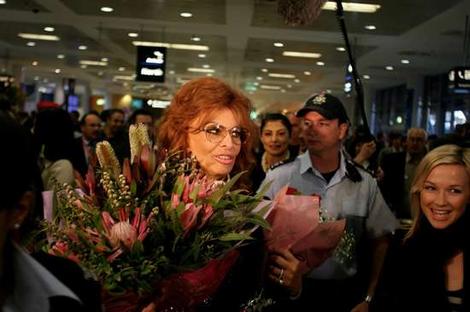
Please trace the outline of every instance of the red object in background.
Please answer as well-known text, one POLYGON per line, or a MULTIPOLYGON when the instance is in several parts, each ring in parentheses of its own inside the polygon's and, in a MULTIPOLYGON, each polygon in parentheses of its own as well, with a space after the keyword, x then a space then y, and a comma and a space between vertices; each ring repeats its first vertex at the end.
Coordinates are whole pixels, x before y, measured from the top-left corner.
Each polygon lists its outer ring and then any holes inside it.
POLYGON ((38 102, 37 106, 37 110, 40 111, 40 110, 56 108, 60 107, 60 105, 54 102, 45 100, 42 100, 38 102))

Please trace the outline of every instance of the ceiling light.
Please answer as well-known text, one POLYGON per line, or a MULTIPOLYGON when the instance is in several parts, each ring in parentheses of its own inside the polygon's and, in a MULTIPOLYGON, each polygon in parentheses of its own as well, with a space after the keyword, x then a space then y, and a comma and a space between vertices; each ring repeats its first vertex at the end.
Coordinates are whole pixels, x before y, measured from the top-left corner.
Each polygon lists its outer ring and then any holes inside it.
POLYGON ((389 71, 393 71, 394 69, 394 67, 392 66, 386 66, 385 69, 389 71))
POLYGON ((259 83, 258 82, 254 82, 253 85, 258 86, 259 86, 259 83))
POLYGON ((34 78, 35 81, 38 81, 39 79, 38 75, 37 77, 36 75, 34 78))
POLYGON ((99 71, 98 74, 100 76, 102 76, 104 73, 101 71, 99 71))
POLYGON ((336 50, 342 52, 346 51, 347 50, 343 47, 337 47, 336 50))
POLYGON ((61 73, 61 69, 56 69, 53 71, 57 74, 61 73))
POLYGON ((262 89, 271 90, 280 90, 281 88, 280 86, 270 85, 260 85, 261 90, 262 89))
POLYGON ((118 71, 125 71, 125 67, 120 67, 119 66, 118 71))
POLYGON ((51 41, 59 41, 60 39, 58 36, 52 35, 37 34, 29 33, 19 33, 18 36, 24 39, 40 40, 51 41))
POLYGON ((82 69, 86 69, 87 67, 87 65, 83 64, 80 66, 82 69))
POLYGON ((6 0, 0 0, 0 6, 2 4, 6 4, 6 0))
POLYGON ((37 66, 38 64, 38 62, 37 61, 33 61, 32 64, 33 66, 37 66))
POLYGON ((288 51, 284 51, 282 55, 285 56, 293 57, 312 58, 320 58, 322 54, 318 53, 304 52, 288 51))
POLYGON ((214 69, 198 68, 190 67, 192 68, 187 68, 187 71, 191 72, 208 73, 214 73, 215 71, 214 69))
POLYGON ((410 61, 407 59, 402 59, 401 62, 403 64, 410 64, 410 61))
POLYGON ((287 88, 292 88, 292 85, 291 84, 287 84, 287 88))
POLYGON ((311 75, 311 72, 309 71, 304 71, 304 75, 309 76, 311 75))
POLYGON ((257 76, 256 79, 261 81, 262 80, 264 79, 260 76, 257 76))
POLYGON ((210 65, 206 64, 205 64, 201 67, 206 68, 210 68, 210 65))
POLYGON ((276 47, 284 47, 284 44, 280 42, 275 42, 273 45, 276 47))
POLYGON ((44 27, 44 31, 48 32, 52 32, 56 29, 53 27, 47 26, 49 27, 44 27))
POLYGON ((326 92, 327 93, 331 94, 332 92, 332 90, 331 89, 327 89, 326 92))
POLYGON ((170 70, 169 73, 171 75, 175 74, 175 71, 174 70, 170 70))
POLYGON ((139 46, 160 47, 164 47, 172 49, 190 50, 201 51, 208 51, 210 47, 203 45, 182 44, 175 44, 160 42, 137 41, 134 41, 131 43, 135 46, 139 46))
POLYGON ((58 54, 57 57, 59 59, 64 59, 65 57, 65 55, 63 54, 58 54))
MULTIPOLYGON (((375 13, 379 8, 380 10, 381 6, 376 4, 357 3, 347 2, 342 2, 343 10, 348 12, 369 13, 375 13)), ((335 1, 328 1, 324 4, 323 9, 326 10, 331 10, 335 11, 337 7, 335 1)))
POLYGON ((192 35, 191 40, 197 42, 201 41, 201 38, 197 36, 193 36, 192 35))
POLYGON ((260 70, 263 72, 268 72, 268 69, 264 68, 260 70))
POLYGON ((100 59, 102 60, 100 61, 104 62, 108 62, 110 60, 106 57, 104 57, 100 59))
POLYGON ((79 64, 80 63, 82 65, 99 66, 106 66, 109 64, 106 62, 101 61, 85 60, 80 60, 79 64))
POLYGON ((115 10, 111 7, 102 7, 101 6, 100 11, 107 13, 113 12, 115 10))
POLYGON ((320 61, 319 61, 315 63, 319 66, 323 66, 326 64, 324 62, 320 61))
POLYGON ((201 58, 206 58, 206 54, 198 54, 198 57, 201 58))
POLYGON ((77 48, 80 50, 86 50, 89 48, 85 45, 81 45, 77 48))
POLYGON ((367 30, 376 30, 376 26, 374 25, 367 25, 363 27, 367 30))
POLYGON ((371 78, 370 77, 369 75, 363 75, 363 78, 367 80, 371 78))
POLYGON ((135 38, 139 36, 139 34, 134 32, 130 32, 129 34, 128 32, 128 36, 132 38, 135 38))
POLYGON ((206 76, 211 77, 214 75, 211 73, 207 73, 206 76))
POLYGON ((113 77, 113 80, 127 80, 131 81, 134 80, 134 76, 133 75, 129 76, 117 75, 113 77))
POLYGON ((180 16, 183 17, 188 18, 193 16, 192 13, 188 12, 184 12, 180 13, 180 16))
POLYGON ((300 83, 300 80, 298 79, 294 79, 295 84, 296 83, 300 83))
POLYGON ((27 46, 33 47, 37 44, 35 42, 27 42, 27 46))
POLYGON ((270 63, 274 62, 274 59, 270 58, 266 58, 265 60, 266 62, 270 62, 270 63))
POLYGON ((272 73, 269 73, 268 75, 269 77, 278 78, 283 78, 292 79, 296 77, 295 75, 291 74, 272 73))

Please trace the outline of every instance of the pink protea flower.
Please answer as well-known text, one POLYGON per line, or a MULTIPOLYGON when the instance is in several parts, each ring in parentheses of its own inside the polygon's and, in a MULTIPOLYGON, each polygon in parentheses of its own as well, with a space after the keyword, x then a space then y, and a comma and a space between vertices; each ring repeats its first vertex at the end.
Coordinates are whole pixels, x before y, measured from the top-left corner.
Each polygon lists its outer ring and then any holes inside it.
POLYGON ((115 223, 112 227, 110 231, 110 241, 113 247, 118 247, 122 243, 126 248, 131 249, 133 245, 137 240, 137 231, 129 222, 125 221, 120 221, 122 222, 115 223))
POLYGON ((180 218, 181 224, 183 228, 184 236, 185 236, 195 227, 197 220, 198 215, 201 208, 200 206, 198 207, 193 203, 190 203, 186 204, 185 209, 181 215, 180 218))

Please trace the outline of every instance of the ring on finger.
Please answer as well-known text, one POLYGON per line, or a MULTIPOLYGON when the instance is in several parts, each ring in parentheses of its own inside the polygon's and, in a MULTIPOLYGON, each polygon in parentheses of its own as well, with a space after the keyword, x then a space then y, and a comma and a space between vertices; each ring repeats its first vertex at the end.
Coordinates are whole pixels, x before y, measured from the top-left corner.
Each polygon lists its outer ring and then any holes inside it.
POLYGON ((281 278, 280 277, 278 281, 280 285, 283 285, 284 283, 283 279, 281 278))

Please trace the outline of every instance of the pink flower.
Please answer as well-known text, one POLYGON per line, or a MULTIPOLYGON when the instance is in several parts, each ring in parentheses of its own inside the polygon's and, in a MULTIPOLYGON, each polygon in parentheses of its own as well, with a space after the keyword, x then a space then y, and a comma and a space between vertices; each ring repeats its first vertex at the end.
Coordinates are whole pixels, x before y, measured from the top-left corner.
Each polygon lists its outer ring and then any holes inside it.
POLYGON ((194 226, 195 226, 197 219, 198 214, 201 208, 202 207, 198 207, 193 203, 190 203, 186 204, 185 209, 181 215, 180 218, 181 223, 183 228, 184 235, 185 237, 194 226))
POLYGON ((128 222, 124 221, 123 223, 122 221, 113 225, 110 232, 110 241, 113 247, 118 247, 121 243, 130 250, 133 245, 137 240, 137 232, 135 228, 128 222))

